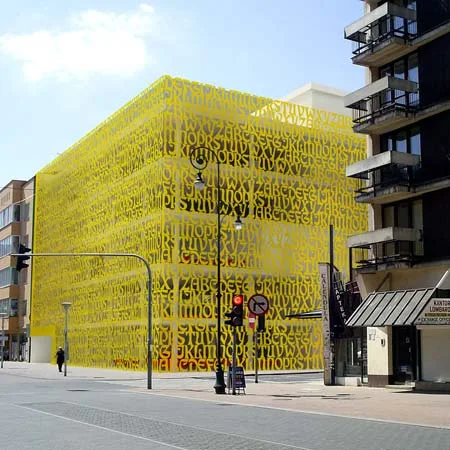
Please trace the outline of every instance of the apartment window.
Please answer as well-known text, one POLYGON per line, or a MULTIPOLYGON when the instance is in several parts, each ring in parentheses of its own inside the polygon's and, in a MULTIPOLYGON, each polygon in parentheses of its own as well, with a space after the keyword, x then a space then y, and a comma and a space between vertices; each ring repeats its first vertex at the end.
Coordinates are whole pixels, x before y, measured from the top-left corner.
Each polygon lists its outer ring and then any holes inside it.
POLYGON ((409 201, 401 202, 391 205, 384 206, 383 211, 383 227, 393 226, 397 227, 414 228, 414 222, 419 221, 418 215, 421 216, 422 200, 415 200, 413 201, 409 201))
POLYGON ((0 212, 0 228, 2 228, 8 225, 13 222, 19 222, 20 220, 20 206, 18 205, 9 205, 9 206, 1 211, 0 212))
MULTIPOLYGON (((423 231, 423 207, 422 200, 416 200, 412 202, 412 227, 419 230, 423 231)), ((423 240, 421 239, 413 243, 413 254, 418 255, 424 256, 424 251, 423 240)))
POLYGON ((12 253, 14 253, 18 251, 19 245, 19 236, 8 236, 7 238, 0 240, 0 257, 3 257, 12 253))
MULTIPOLYGON (((422 200, 415 200, 402 202, 392 205, 388 205, 383 208, 382 219, 383 217, 383 227, 389 227, 412 228, 422 231, 423 229, 423 209, 422 200)), ((423 255, 423 244, 421 240, 416 242, 404 241, 400 241, 385 243, 383 246, 383 252, 384 256, 403 255, 423 255)))
POLYGON ((27 301, 25 300, 20 300, 22 301, 17 301, 18 303, 18 314, 23 317, 24 316, 26 316, 27 306, 27 301))
POLYGON ((10 302, 10 317, 14 317, 18 316, 18 305, 19 303, 17 299, 11 299, 10 302))
POLYGON ((411 129, 410 128, 409 141, 409 153, 416 155, 421 155, 421 136, 420 129, 419 127, 415 127, 411 129))
POLYGON ((401 60, 396 61, 393 66, 394 77, 401 79, 406 79, 405 62, 402 58, 401 60))
MULTIPOLYGON (((408 80, 419 84, 419 72, 418 68, 419 62, 417 53, 411 54, 380 68, 379 73, 379 77, 382 78, 386 76, 393 76, 396 78, 408 80)), ((383 94, 385 102, 394 102, 400 104, 404 104, 408 103, 411 107, 419 104, 419 94, 418 92, 406 94, 401 90, 394 90, 383 94)))
MULTIPOLYGON (((401 17, 397 16, 389 16, 380 20, 378 26, 379 36, 390 33, 392 29, 393 34, 402 37, 406 36, 405 29, 409 35, 414 36, 417 34, 417 22, 412 20, 407 20, 401 17)), ((389 2, 399 6, 414 10, 416 10, 416 0, 389 0, 389 2)), ((377 7, 388 2, 384 0, 377 3, 377 7)))
POLYGON ((5 299, 1 299, 0 302, 0 313, 4 313, 8 314, 9 317, 16 317, 18 314, 18 309, 19 301, 16 299, 11 299, 7 298, 5 299))
MULTIPOLYGON (((419 84, 418 54, 415 53, 408 56, 407 61, 407 79, 416 83, 419 84)), ((414 93, 409 93, 409 101, 410 105, 414 105, 418 104, 419 100, 419 92, 414 93)))
POLYGON ((18 272, 14 269, 16 268, 9 267, 8 268, 1 270, 0 271, 0 288, 18 284, 18 272))
MULTIPOLYGON (((397 208, 397 226, 401 228, 409 228, 411 223, 410 216, 410 209, 408 204, 400 204, 397 208)), ((402 255, 411 253, 411 245, 409 241, 401 241, 396 243, 398 250, 396 253, 402 255)))
POLYGON ((0 313, 5 313, 9 315, 10 309, 10 299, 8 298, 6 299, 1 299, 0 302, 0 313))
POLYGON ((382 136, 381 139, 381 151, 394 151, 419 155, 421 154, 421 133, 419 125, 411 128, 398 130, 382 136))
POLYGON ((28 221, 30 218, 30 204, 28 203, 22 203, 21 206, 21 220, 24 221, 28 221))
MULTIPOLYGON (((408 33, 411 35, 416 35, 417 33, 417 23, 416 21, 408 20, 408 33)), ((407 0, 407 5, 405 6, 409 9, 413 10, 417 10, 417 4, 416 0, 407 0)))
MULTIPOLYGON (((408 153, 421 156, 421 136, 420 127, 416 126, 406 129, 401 129, 381 136, 380 145, 380 152, 393 151, 408 153)), ((410 183, 414 179, 418 178, 421 167, 419 163, 417 166, 411 167, 407 167, 389 166, 381 168, 376 175, 377 182, 383 184, 402 181, 406 183, 410 183)))
POLYGON ((1 211, 0 212, 0 228, 2 228, 8 225, 12 222, 12 208, 9 206, 1 211))

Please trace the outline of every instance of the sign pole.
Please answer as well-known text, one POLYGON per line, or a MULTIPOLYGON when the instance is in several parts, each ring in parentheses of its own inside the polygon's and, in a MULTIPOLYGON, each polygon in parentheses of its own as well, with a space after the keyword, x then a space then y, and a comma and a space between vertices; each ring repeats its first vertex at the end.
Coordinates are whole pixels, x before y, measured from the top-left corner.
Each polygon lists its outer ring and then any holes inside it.
POLYGON ((232 358, 232 395, 236 395, 236 346, 237 336, 236 327, 233 327, 233 337, 232 358))
POLYGON ((255 346, 254 344, 255 352, 255 383, 258 383, 258 379, 259 359, 259 354, 258 341, 258 337, 259 335, 258 330, 255 330, 254 335, 255 346))
MULTIPOLYGON (((258 328, 255 329, 254 334, 254 341, 255 363, 255 383, 258 383, 259 355, 259 338, 259 328, 261 323, 260 319, 264 319, 265 314, 266 315, 269 308, 269 300, 264 295, 260 294, 256 294, 251 296, 248 302, 248 308, 252 316, 249 315, 249 324, 250 322, 250 318, 258 317, 258 328)), ((255 326, 253 321, 253 325, 254 326, 250 325, 251 327, 255 326)), ((261 331, 265 331, 262 328, 261 331)))

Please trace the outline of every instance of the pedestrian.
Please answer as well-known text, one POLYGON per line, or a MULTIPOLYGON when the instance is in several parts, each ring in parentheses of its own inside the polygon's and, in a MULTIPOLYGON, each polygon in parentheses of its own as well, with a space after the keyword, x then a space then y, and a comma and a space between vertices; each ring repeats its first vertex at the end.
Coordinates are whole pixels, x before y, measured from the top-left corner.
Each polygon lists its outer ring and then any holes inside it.
POLYGON ((59 347, 57 352, 56 353, 56 359, 58 366, 59 372, 62 372, 62 366, 65 360, 65 356, 64 351, 62 347, 59 347))

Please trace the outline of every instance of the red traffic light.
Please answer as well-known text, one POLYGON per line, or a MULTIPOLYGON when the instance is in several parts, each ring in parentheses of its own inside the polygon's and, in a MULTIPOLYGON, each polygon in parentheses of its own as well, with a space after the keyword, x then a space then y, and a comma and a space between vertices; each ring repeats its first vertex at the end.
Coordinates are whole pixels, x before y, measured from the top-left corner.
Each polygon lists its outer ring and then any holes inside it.
POLYGON ((234 295, 232 301, 233 306, 239 306, 243 305, 244 301, 244 296, 241 294, 237 294, 239 295, 234 295))
POLYGON ((232 310, 224 315, 230 319, 225 320, 225 324, 235 327, 239 327, 243 325, 244 309, 243 305, 245 300, 244 295, 240 294, 235 294, 232 298, 232 310))

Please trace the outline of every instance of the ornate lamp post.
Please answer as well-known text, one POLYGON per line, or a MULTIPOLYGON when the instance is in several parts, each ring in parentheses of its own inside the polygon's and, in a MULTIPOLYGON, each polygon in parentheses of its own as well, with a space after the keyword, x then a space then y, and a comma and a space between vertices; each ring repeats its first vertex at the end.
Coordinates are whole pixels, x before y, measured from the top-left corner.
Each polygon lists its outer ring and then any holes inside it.
MULTIPOLYGON (((193 185, 200 190, 204 188, 205 183, 202 177, 202 172, 207 166, 212 158, 217 164, 217 235, 216 241, 217 245, 217 331, 216 354, 217 363, 216 364, 216 379, 214 387, 216 394, 225 394, 225 387, 224 374, 222 366, 221 326, 221 202, 222 204, 220 181, 220 164, 217 153, 213 150, 207 147, 200 146, 192 149, 190 153, 190 163, 198 172, 193 185)), ((242 222, 239 216, 234 224, 235 228, 239 231, 242 227, 242 222)))
POLYGON ((68 311, 72 304, 71 302, 63 302, 62 305, 64 307, 65 313, 65 318, 64 339, 64 376, 67 376, 67 371, 68 349, 68 311))

